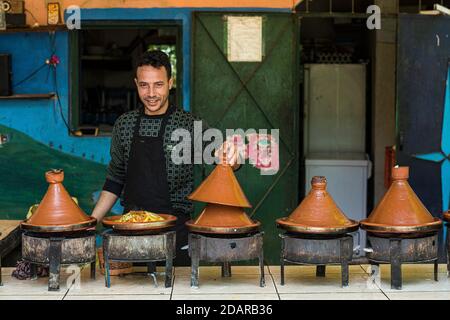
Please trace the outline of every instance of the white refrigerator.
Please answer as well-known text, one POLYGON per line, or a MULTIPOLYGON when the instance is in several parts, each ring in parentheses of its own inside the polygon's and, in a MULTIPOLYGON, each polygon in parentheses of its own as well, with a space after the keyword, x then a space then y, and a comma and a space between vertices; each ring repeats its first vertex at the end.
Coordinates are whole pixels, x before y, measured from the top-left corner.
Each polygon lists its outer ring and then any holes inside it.
MULTIPOLYGON (((372 166, 366 150, 366 64, 305 64, 304 139, 305 171, 305 192, 309 192, 311 187, 310 182, 313 176, 323 176, 327 178, 329 192, 341 210, 345 213, 348 218, 359 221, 367 217, 367 180, 371 177, 372 166)), ((360 230, 354 233, 354 256, 363 256, 366 242, 366 231, 360 230)))

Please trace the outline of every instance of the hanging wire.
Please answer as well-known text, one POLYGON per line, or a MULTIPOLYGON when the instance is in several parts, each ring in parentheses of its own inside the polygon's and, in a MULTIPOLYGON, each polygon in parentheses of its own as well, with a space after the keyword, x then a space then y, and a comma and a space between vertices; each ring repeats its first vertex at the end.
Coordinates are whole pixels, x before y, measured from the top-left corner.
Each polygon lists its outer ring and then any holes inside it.
POLYGON ((33 77, 40 71, 47 66, 47 63, 45 63, 39 67, 23 79, 18 82, 14 84, 13 83, 13 88, 20 86, 23 83, 27 81, 33 77))
POLYGON ((49 34, 50 47, 51 53, 50 51, 50 56, 54 55, 56 52, 56 33, 55 31, 51 31, 47 34, 49 34))
POLYGON ((57 83, 57 70, 56 66, 52 66, 54 73, 53 71, 54 79, 54 84, 55 92, 60 113, 62 119, 65 125, 71 134, 75 133, 74 132, 70 127, 67 120, 66 119, 63 112, 62 105, 60 98, 60 96, 57 83))
MULTIPOLYGON (((48 64, 46 61, 45 63, 32 72, 27 76, 23 79, 14 84, 13 83, 13 88, 15 88, 19 86, 33 77, 41 70, 47 66, 48 64)), ((52 57, 56 52, 56 33, 53 31, 49 33, 50 48, 50 52, 49 56, 52 57)), ((48 72, 47 74, 47 81, 48 79, 48 72)))
POLYGON ((30 11, 25 8, 24 11, 30 14, 30 15, 34 20, 37 25, 39 25, 39 22, 38 21, 31 11, 30 11))
MULTIPOLYGON (((58 106, 61 117, 65 125, 70 133, 73 134, 74 132, 70 127, 70 126, 64 115, 58 87, 57 80, 57 66, 55 63, 54 65, 50 65, 50 68, 53 68, 54 87, 58 106)), ((50 51, 50 57, 53 57, 56 53, 56 33, 55 31, 51 31, 50 33, 49 31, 50 51)))
POLYGON ((50 52, 50 58, 41 66, 25 78, 14 85, 13 87, 16 87, 30 79, 35 75, 41 70, 47 66, 49 67, 47 75, 47 80, 48 82, 48 77, 51 70, 53 70, 54 89, 56 95, 57 103, 61 117, 65 125, 71 134, 74 132, 70 127, 64 115, 61 101, 57 81, 57 64, 52 64, 51 59, 55 56, 56 52, 56 32, 53 31, 49 32, 50 52))
POLYGON ((47 66, 49 67, 47 75, 47 80, 48 82, 48 77, 51 70, 53 69, 54 87, 58 106, 61 117, 65 125, 71 134, 75 132, 70 128, 70 127, 64 115, 57 82, 57 65, 59 62, 52 62, 54 57, 56 57, 55 52, 56 54, 56 32, 53 31, 49 32, 50 50, 50 58, 46 60, 46 62, 31 73, 23 79, 15 84, 13 84, 13 88, 17 87, 32 78, 47 66))

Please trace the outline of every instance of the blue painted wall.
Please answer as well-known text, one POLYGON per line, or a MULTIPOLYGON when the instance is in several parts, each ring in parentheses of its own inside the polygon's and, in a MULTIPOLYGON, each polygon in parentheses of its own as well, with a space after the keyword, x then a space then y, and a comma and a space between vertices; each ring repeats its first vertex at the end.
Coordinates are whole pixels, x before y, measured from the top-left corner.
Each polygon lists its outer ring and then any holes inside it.
MULTIPOLYGON (((82 157, 84 153, 86 158, 97 162, 104 163, 109 160, 109 147, 110 139, 105 137, 85 137, 81 138, 70 136, 60 114, 60 110, 56 99, 48 100, 0 100, 0 124, 20 131, 40 142, 53 147, 63 152, 82 157)), ((49 34, 45 32, 32 32, 28 33, 9 33, 0 35, 0 52, 12 54, 13 85, 25 78, 42 65, 51 56, 51 43, 49 34)), ((68 67, 69 59, 68 32, 55 32, 55 53, 60 59, 60 64, 56 67, 57 85, 64 117, 69 120, 69 80, 68 67)), ((13 88, 14 93, 44 93, 55 92, 54 73, 50 66, 46 66, 33 77, 19 86, 13 88)))
MULTIPOLYGON (((71 137, 61 117, 57 100, 0 100, 0 124, 21 131, 36 140, 63 152, 78 156, 101 163, 108 163, 110 159, 109 153, 110 137, 71 137)), ((107 20, 177 20, 182 22, 183 32, 182 41, 183 63, 183 106, 185 110, 190 110, 190 83, 191 17, 193 11, 291 12, 287 9, 233 8, 179 8, 115 9, 81 9, 81 21, 107 20)), ((0 34, 0 53, 8 53, 12 55, 13 83, 19 82, 44 63, 49 57, 52 51, 52 45, 48 32, 23 32, 15 33, 0 34)), ((69 31, 57 31, 55 35, 55 52, 61 61, 57 68, 57 84, 64 117, 69 120, 70 83, 69 74, 69 31)), ((53 73, 46 67, 39 72, 32 78, 14 89, 14 93, 42 93, 55 92, 53 73)))

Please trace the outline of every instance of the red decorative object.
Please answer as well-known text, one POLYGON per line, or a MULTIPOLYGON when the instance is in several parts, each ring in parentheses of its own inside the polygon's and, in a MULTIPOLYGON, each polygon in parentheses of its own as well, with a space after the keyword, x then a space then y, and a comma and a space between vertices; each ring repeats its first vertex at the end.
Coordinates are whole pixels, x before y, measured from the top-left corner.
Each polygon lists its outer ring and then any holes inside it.
POLYGON ((58 56, 56 55, 52 55, 48 61, 48 64, 53 66, 56 67, 60 62, 60 60, 58 56))
POLYGON ((396 150, 395 146, 386 146, 385 149, 385 158, 384 179, 384 185, 386 189, 388 189, 392 183, 392 178, 391 180, 392 172, 392 168, 395 167, 396 159, 396 150))

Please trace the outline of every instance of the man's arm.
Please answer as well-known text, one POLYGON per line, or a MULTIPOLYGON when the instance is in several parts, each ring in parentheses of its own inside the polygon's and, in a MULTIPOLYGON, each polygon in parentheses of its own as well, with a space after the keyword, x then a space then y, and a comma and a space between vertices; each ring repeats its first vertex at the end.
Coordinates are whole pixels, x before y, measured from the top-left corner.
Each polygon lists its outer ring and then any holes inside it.
POLYGON ((103 191, 108 191, 120 197, 124 185, 125 179, 125 174, 126 170, 125 165, 125 151, 123 146, 120 140, 121 131, 120 126, 120 118, 119 118, 113 128, 110 151, 111 159, 107 169, 106 181, 103 187, 103 191))
POLYGON ((103 190, 100 195, 100 197, 93 211, 92 216, 93 217, 97 219, 97 222, 101 222, 104 217, 111 209, 114 205, 118 197, 117 195, 108 191, 103 190))

